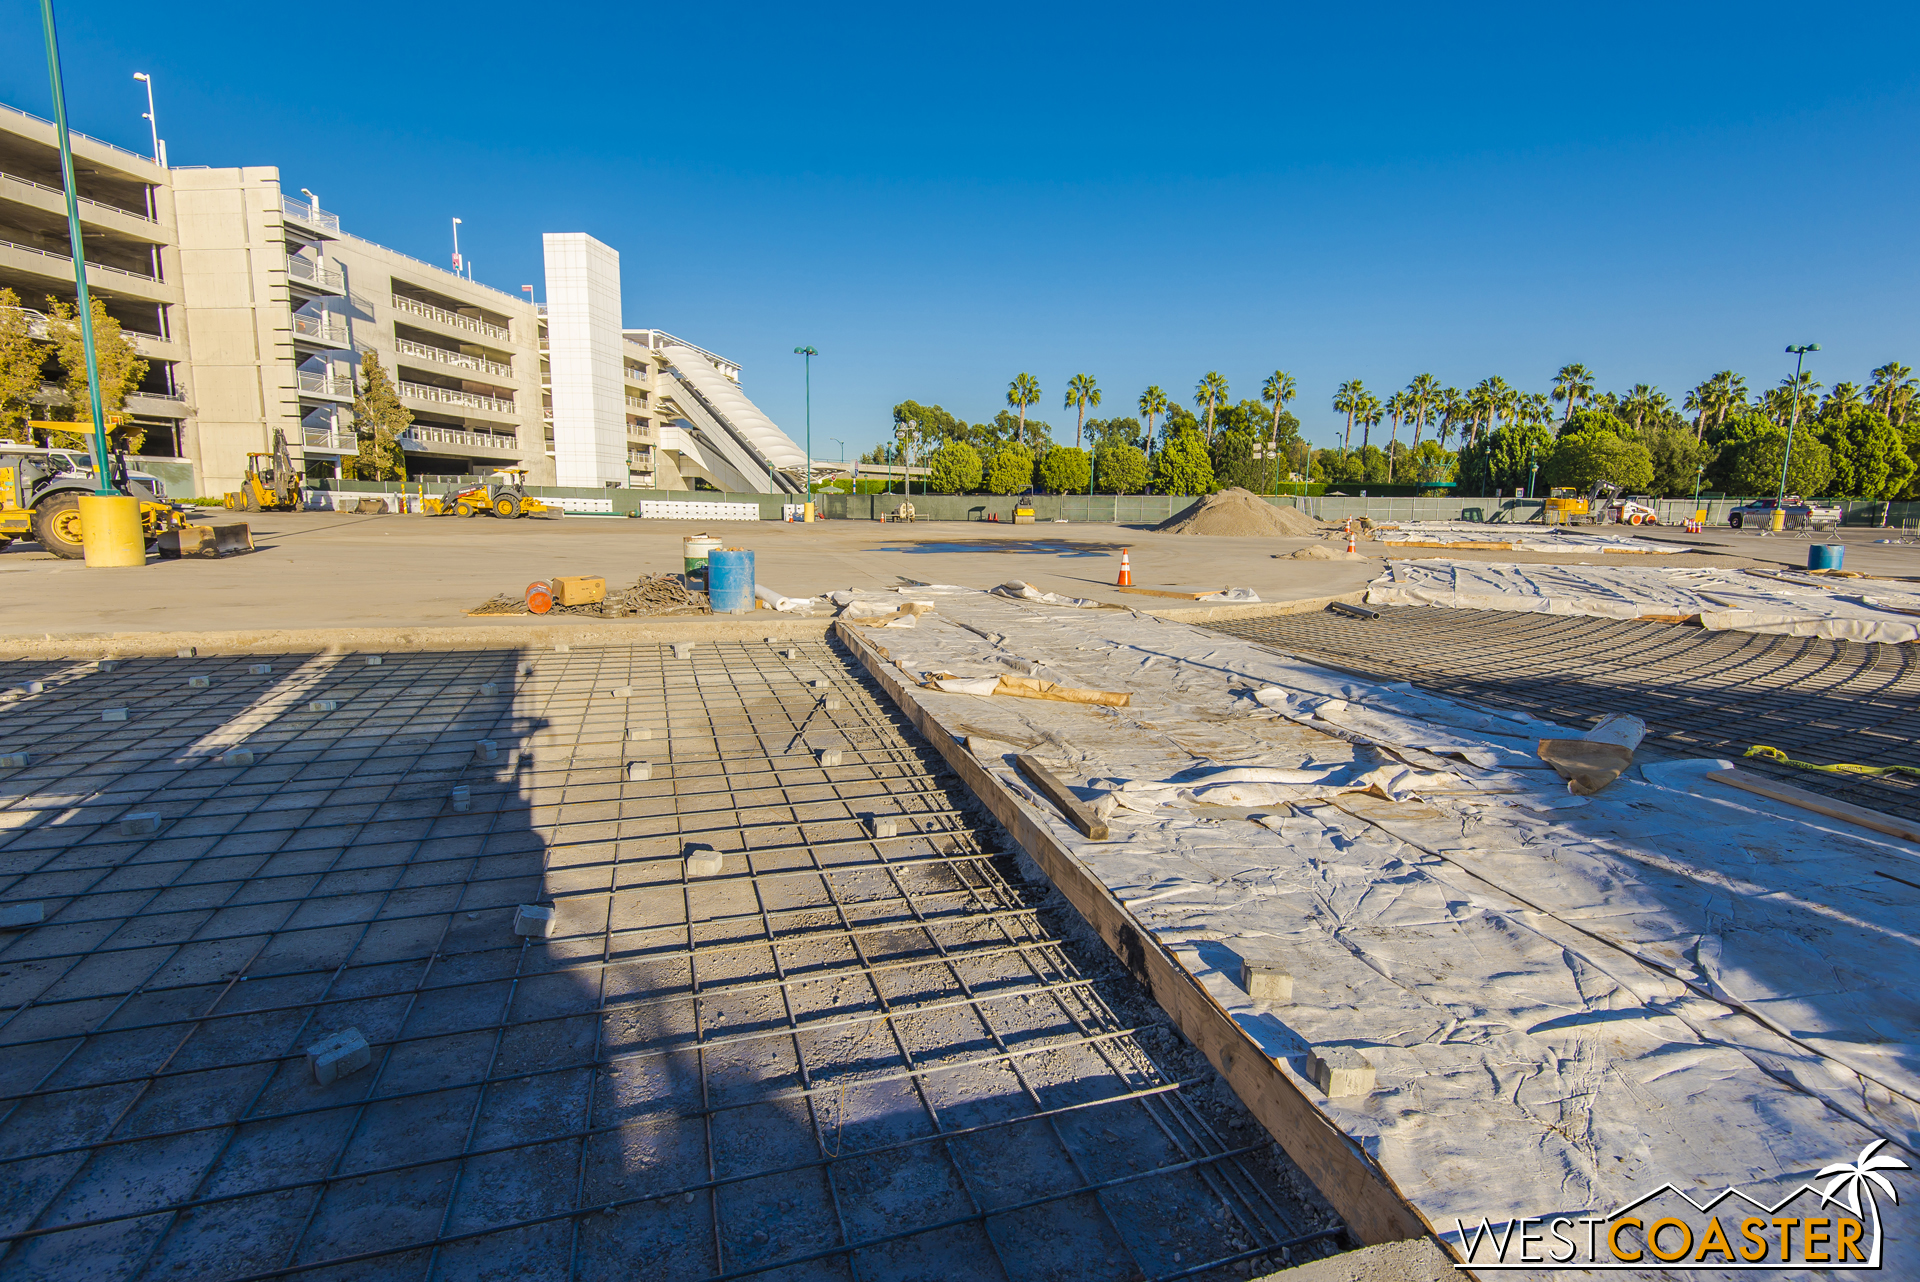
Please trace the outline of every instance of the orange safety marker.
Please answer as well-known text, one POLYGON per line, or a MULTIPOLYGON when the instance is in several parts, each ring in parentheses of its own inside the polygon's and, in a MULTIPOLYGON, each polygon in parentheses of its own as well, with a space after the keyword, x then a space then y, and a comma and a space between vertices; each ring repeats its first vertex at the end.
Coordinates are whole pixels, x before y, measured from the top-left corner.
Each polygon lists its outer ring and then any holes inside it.
POLYGON ((1130 559, 1129 555, 1130 549, 1123 548, 1122 559, 1122 564, 1120 568, 1116 585, 1120 587, 1129 587, 1133 586, 1130 568, 1130 559))
POLYGON ((1351 518, 1346 521, 1346 527, 1348 539, 1347 544, 1347 552, 1349 555, 1356 554, 1357 550, 1356 543, 1356 537, 1351 518))
POLYGON ((551 585, 543 581, 537 581, 527 586, 525 599, 528 609, 535 614, 544 614, 550 612, 554 603, 551 585))

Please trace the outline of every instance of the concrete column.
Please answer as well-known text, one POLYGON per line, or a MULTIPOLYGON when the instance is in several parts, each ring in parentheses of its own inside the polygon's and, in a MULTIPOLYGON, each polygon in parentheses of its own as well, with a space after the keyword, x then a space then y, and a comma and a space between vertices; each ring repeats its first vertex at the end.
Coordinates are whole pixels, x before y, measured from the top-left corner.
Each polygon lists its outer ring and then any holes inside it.
POLYGON ((584 233, 550 233, 543 235, 547 305, 548 354, 552 388, 556 482, 561 486, 601 487, 628 484, 622 343, 619 253, 584 233))

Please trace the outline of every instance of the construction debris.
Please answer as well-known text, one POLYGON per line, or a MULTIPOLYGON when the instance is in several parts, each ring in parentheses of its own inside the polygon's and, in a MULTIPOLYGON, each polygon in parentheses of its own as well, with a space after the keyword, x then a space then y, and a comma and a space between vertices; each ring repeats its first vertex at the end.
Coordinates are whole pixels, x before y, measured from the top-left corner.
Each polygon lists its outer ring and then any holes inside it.
MULTIPOLYGON (((582 582, 579 578, 551 580, 556 591, 550 613, 618 617, 632 616, 653 617, 710 614, 707 593, 687 588, 682 575, 667 573, 642 576, 629 588, 608 592, 601 579, 603 597, 568 601, 569 591, 561 584, 582 582)), ((524 597, 502 593, 465 612, 470 616, 526 615, 533 613, 524 597)))

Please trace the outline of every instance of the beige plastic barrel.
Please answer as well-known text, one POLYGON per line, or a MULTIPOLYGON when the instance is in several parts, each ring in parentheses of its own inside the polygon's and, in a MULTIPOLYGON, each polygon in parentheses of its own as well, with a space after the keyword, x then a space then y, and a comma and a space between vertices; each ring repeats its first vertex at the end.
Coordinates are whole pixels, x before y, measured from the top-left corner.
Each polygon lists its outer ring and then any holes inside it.
POLYGON ((135 497, 116 495, 81 495, 78 500, 83 550, 86 565, 94 568, 140 566, 145 565, 145 538, 141 518, 140 501, 135 497))

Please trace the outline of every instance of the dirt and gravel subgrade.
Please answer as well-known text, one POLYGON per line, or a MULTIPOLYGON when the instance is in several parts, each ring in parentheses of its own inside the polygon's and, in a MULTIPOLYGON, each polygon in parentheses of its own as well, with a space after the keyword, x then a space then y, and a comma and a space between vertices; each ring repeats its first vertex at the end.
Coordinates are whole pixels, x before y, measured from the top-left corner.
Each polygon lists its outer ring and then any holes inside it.
POLYGON ((47 683, 11 704, 0 750, 30 752, 31 765, 0 775, 0 902, 42 902, 47 924, 0 937, 0 1171, 12 1191, 0 1216, 0 1273, 10 1278, 629 1278, 640 1260, 654 1278, 1238 1278, 1290 1262, 1272 1243, 1307 1239, 1290 1258, 1321 1256, 1345 1244, 1338 1222, 1207 1066, 1044 881, 1025 880, 957 780, 835 648, 704 643, 684 662, 660 644, 535 653, 292 654, 7 664, 0 678, 47 683), (325 1088, 309 1077, 300 1048, 345 1026, 368 1035, 372 1065, 325 1088), (511 935, 514 904, 556 903, 563 928, 544 942, 511 935), (689 880, 680 859, 688 841, 723 852, 721 876, 689 880), (159 811, 156 835, 123 836, 123 815, 159 811), (895 815, 902 836, 874 841, 863 815, 895 815), (809 753, 837 746, 846 764, 823 768, 809 753), (238 745, 256 753, 248 765, 212 757, 238 745), (456 783, 473 790, 469 812, 449 805, 456 783))

